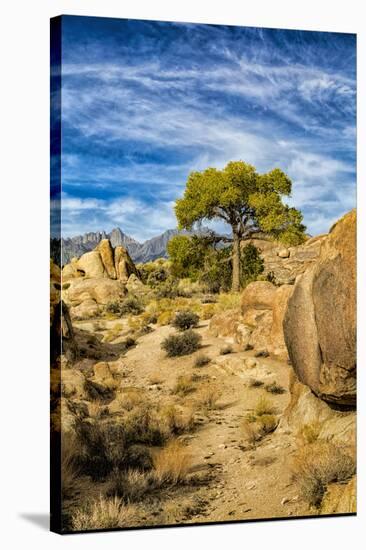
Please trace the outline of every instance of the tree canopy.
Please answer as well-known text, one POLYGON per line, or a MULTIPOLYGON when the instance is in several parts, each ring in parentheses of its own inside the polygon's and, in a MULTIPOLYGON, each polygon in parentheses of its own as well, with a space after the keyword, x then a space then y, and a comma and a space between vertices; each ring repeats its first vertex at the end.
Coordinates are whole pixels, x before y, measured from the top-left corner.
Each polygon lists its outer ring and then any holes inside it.
POLYGON ((240 241, 254 237, 258 233, 265 233, 286 245, 297 245, 305 240, 305 227, 302 223, 302 215, 300 211, 283 202, 283 197, 291 197, 292 183, 289 177, 278 167, 267 173, 258 174, 255 167, 242 161, 233 161, 228 163, 224 169, 209 168, 201 172, 194 171, 189 175, 183 197, 176 201, 175 210, 179 228, 190 230, 196 224, 204 221, 217 219, 222 220, 231 226, 233 246, 232 258, 233 266, 233 290, 239 290, 240 284, 240 241))

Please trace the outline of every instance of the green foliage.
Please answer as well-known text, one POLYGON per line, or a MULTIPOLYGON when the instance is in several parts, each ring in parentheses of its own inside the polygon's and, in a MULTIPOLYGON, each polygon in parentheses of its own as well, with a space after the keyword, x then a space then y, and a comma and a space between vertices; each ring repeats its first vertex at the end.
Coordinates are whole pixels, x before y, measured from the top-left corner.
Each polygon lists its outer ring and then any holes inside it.
MULTIPOLYGON (((305 238, 305 227, 302 223, 302 216, 301 212, 283 202, 283 198, 291 195, 292 182, 286 174, 277 168, 265 174, 258 174, 253 166, 242 161, 228 163, 222 171, 211 167, 201 172, 193 172, 189 175, 183 198, 176 200, 175 211, 180 229, 191 229, 195 223, 199 223, 205 220, 221 219, 232 227, 234 243, 245 239, 258 232, 262 231, 272 236, 286 245, 294 245, 303 242, 305 238)), ((239 290, 240 282, 240 251, 237 246, 233 251, 233 290, 239 290)), ((183 255, 187 260, 194 251, 187 251, 190 245, 187 240, 183 247, 185 251, 183 255)), ((171 257, 181 256, 182 252, 174 250, 171 257)), ((189 271, 183 261, 181 268, 189 271)))
POLYGON ((201 336, 190 329, 181 334, 175 335, 171 335, 164 339, 161 345, 162 349, 164 349, 169 357, 180 356, 186 355, 191 353, 199 349, 201 341, 201 336))
POLYGON ((244 287, 251 282, 255 281, 264 270, 264 262, 260 255, 259 251, 253 244, 249 243, 242 249, 241 254, 240 262, 241 266, 241 283, 242 287, 244 287))
POLYGON ((195 313, 191 311, 179 311, 175 317, 172 322, 172 325, 176 328, 181 331, 187 330, 193 327, 197 327, 199 320, 199 316, 195 313))
POLYGON ((171 273, 174 277, 183 278, 187 277, 194 281, 198 278, 200 270, 202 269, 207 247, 203 239, 197 236, 176 235, 169 240, 167 247, 168 254, 171 261, 171 273))

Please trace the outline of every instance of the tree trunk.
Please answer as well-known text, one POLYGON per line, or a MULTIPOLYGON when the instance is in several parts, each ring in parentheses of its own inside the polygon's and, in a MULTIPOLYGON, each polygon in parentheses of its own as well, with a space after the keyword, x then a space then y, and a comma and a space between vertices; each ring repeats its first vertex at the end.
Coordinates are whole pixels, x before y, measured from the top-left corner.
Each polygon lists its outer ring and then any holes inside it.
POLYGON ((237 232, 233 231, 233 241, 232 264, 232 291, 237 293, 240 289, 240 237, 237 232))

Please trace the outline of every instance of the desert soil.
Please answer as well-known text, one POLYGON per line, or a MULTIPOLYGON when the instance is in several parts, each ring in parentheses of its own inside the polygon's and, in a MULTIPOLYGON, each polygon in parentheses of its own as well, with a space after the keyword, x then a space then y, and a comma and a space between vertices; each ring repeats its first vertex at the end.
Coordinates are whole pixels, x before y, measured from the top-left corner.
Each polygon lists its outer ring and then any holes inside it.
MULTIPOLYGON (((180 436, 192 458, 192 472, 207 474, 211 481, 198 486, 175 490, 172 496, 176 509, 191 510, 180 515, 175 512, 174 516, 180 518, 182 523, 210 522, 308 515, 309 511, 307 504, 299 498, 296 486, 291 480, 289 461, 296 448, 296 442, 291 434, 274 432, 266 436, 252 449, 243 443, 242 421, 255 407, 262 395, 270 402, 279 418, 290 399, 289 387, 290 365, 265 356, 256 358, 257 366, 248 369, 243 360, 254 356, 252 352, 236 352, 226 355, 220 355, 220 351, 227 343, 225 339, 213 337, 207 332, 208 321, 201 321, 198 331, 202 337, 202 349, 190 355, 176 358, 168 358, 160 346, 163 339, 175 330, 169 326, 155 326, 153 331, 139 338, 136 346, 120 358, 123 371, 123 385, 148 388, 155 400, 171 394, 179 375, 197 375, 203 377, 198 382, 200 387, 209 381, 220 387, 221 396, 215 409, 202 416, 200 425, 191 433, 180 436), (275 381, 286 389, 285 394, 273 395, 262 388, 251 388, 248 383, 253 377, 267 384, 275 381), (208 365, 199 368, 194 366, 195 357, 203 353, 212 359, 208 365), (151 377, 159 379, 159 383, 151 384, 151 377)), ((91 329, 87 323, 75 323, 84 329, 91 329)))

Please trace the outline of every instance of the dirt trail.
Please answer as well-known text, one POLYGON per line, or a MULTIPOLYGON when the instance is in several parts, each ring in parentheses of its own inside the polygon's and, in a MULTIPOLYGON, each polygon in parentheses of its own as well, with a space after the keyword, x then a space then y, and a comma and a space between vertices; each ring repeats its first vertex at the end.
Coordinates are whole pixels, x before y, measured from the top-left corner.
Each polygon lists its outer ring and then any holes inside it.
POLYGON ((216 521, 307 515, 307 506, 299 500, 296 489, 291 481, 287 460, 296 447, 290 435, 274 433, 266 436, 253 450, 244 450, 241 423, 246 414, 253 409, 261 396, 265 396, 280 415, 289 401, 289 392, 279 395, 269 394, 265 389, 248 387, 249 378, 255 378, 267 383, 275 381, 288 390, 290 367, 285 363, 268 358, 256 358, 257 366, 249 369, 243 360, 253 356, 253 352, 237 352, 227 355, 220 355, 220 349, 227 344, 224 339, 214 338, 207 333, 208 322, 202 322, 197 330, 202 336, 202 350, 191 355, 178 358, 167 358, 160 347, 161 341, 174 330, 170 327, 156 327, 154 331, 140 338, 136 347, 132 349, 122 358, 126 384, 148 388, 156 400, 161 396, 171 394, 178 376, 193 374, 203 376, 198 382, 200 386, 210 381, 219 386, 222 394, 215 409, 210 412, 205 422, 190 435, 182 436, 193 459, 193 471, 215 473, 213 480, 207 485, 192 489, 192 498, 204 504, 188 520, 194 522, 216 521), (211 363, 201 368, 194 367, 195 356, 203 352, 211 358, 211 363), (153 378, 161 379, 161 383, 150 383, 153 378))

